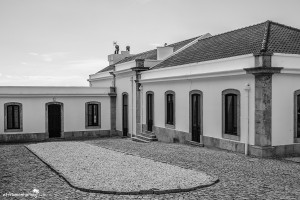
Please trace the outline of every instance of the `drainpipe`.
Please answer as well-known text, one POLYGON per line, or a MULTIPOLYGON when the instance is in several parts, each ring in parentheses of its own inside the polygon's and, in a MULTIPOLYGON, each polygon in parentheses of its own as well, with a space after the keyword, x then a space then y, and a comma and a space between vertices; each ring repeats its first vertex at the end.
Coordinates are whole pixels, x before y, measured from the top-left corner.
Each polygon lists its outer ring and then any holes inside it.
POLYGON ((248 155, 248 151, 249 137, 249 133, 250 131, 249 132, 250 123, 249 118, 250 120, 250 114, 249 110, 250 112, 249 106, 250 108, 250 98, 249 100, 250 96, 249 97, 250 90, 251 88, 249 83, 248 82, 245 86, 245 88, 244 88, 247 94, 246 97, 247 95, 247 131, 245 145, 245 155, 248 155))
POLYGON ((134 88, 133 81, 133 75, 130 80, 131 80, 131 99, 132 99, 131 103, 132 119, 131 118, 132 123, 132 127, 131 138, 133 137, 133 127, 134 129, 133 124, 133 117, 134 119, 133 114, 133 90, 134 92, 133 86, 134 88))
POLYGON ((141 117, 140 121, 141 120, 140 124, 141 128, 140 127, 141 132, 139 133, 143 133, 142 127, 143 123, 143 87, 141 84, 140 89, 140 101, 141 103, 140 108, 141 114, 140 119, 141 117))

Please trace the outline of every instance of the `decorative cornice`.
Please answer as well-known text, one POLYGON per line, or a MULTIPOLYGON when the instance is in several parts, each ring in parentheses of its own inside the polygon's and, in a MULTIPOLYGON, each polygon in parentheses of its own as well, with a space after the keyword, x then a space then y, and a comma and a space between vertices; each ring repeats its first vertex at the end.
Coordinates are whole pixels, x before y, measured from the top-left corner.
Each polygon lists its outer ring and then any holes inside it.
POLYGON ((261 75, 270 75, 280 73, 282 72, 280 71, 284 68, 282 67, 256 67, 252 68, 244 68, 244 70, 248 73, 246 74, 261 75))
POLYGON ((113 92, 109 93, 108 92, 108 96, 117 96, 117 93, 113 92))
POLYGON ((121 75, 132 73, 132 72, 131 68, 127 69, 126 69, 118 71, 114 71, 114 75, 118 76, 121 75))
POLYGON ((256 53, 253 53, 253 56, 270 56, 275 55, 271 52, 260 52, 256 53))
POLYGON ((174 76, 162 77, 147 79, 142 79, 138 82, 143 83, 161 82, 170 81, 189 80, 195 79, 208 78, 216 77, 233 76, 242 75, 246 74, 244 69, 237 69, 237 70, 223 71, 214 72, 195 74, 189 74, 174 76))
POLYGON ((91 82, 89 81, 103 80, 111 79, 114 77, 112 76, 105 76, 107 77, 102 77, 90 78, 86 80, 88 81, 91 82))
POLYGON ((149 67, 135 67, 131 68, 132 70, 133 71, 139 71, 137 72, 149 70, 149 67))
POLYGON ((7 98, 7 97, 11 98, 22 97, 30 97, 28 98, 37 97, 102 97, 110 95, 108 94, 110 93, 107 93, 103 94, 0 94, 0 98, 7 98))

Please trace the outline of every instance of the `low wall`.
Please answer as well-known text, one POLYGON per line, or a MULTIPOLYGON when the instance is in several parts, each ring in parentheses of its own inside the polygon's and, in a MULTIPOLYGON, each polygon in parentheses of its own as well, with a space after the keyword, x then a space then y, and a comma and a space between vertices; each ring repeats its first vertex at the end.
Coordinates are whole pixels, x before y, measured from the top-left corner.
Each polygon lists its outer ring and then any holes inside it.
MULTIPOLYGON (((293 155, 300 155, 300 143, 297 144, 285 145, 280 146, 262 147, 250 145, 248 147, 248 153, 253 156, 260 157, 281 157, 293 155)), ((191 133, 184 132, 182 131, 178 131, 174 129, 165 128, 154 126, 153 131, 159 141, 169 143, 184 143, 191 140, 191 133)), ((205 136, 201 136, 203 145, 207 147, 212 147, 227 150, 240 153, 245 153, 245 144, 236 141, 225 139, 216 138, 205 136)), ((143 123, 143 132, 147 131, 147 125, 143 123)))
MULTIPOLYGON (((20 133, 16 134, 16 133, 11 134, 7 133, 8 134, 0 134, 0 143, 4 143, 27 142, 37 142, 44 141, 49 139, 48 135, 45 133, 20 133)), ((112 134, 110 130, 95 130, 93 131, 75 131, 65 132, 61 134, 64 135, 60 138, 65 139, 83 138, 96 137, 94 138, 101 137, 109 137, 118 135, 115 133, 112 134)))
POLYGON ((9 134, 11 133, 7 133, 5 134, 0 134, 0 143, 7 143, 12 142, 10 143, 17 142, 33 142, 42 141, 47 139, 47 134, 45 133, 17 133, 9 134))

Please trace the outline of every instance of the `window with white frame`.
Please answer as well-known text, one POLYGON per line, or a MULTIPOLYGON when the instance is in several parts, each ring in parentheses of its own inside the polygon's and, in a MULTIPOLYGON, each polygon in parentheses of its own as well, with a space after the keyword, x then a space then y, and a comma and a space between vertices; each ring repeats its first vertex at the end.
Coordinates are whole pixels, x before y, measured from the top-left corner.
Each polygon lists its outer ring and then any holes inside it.
POLYGON ((100 128, 100 122, 101 108, 101 104, 102 103, 93 101, 94 102, 87 102, 86 105, 86 128, 100 128))
POLYGON ((238 140, 240 140, 240 93, 238 90, 232 89, 227 89, 222 92, 222 104, 223 114, 222 125, 223 137, 227 139, 238 140))
POLYGON ((175 92, 171 91, 167 91, 165 94, 165 117, 166 125, 171 128, 174 128, 175 124, 175 92))
POLYGON ((9 102, 4 105, 5 127, 5 132, 18 132, 22 131, 22 105, 21 103, 13 102, 9 102))

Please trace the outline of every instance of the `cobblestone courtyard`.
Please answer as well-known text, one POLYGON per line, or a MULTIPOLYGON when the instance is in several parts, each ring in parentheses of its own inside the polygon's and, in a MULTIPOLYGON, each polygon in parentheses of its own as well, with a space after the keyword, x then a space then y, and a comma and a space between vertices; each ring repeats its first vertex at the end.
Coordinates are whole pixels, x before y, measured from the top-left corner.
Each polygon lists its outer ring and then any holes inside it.
POLYGON ((114 138, 110 139, 85 140, 83 142, 132 154, 186 168, 202 171, 219 177, 220 182, 212 186, 189 192, 158 195, 111 195, 90 193, 79 191, 71 187, 60 177, 26 149, 23 144, 13 145, 0 145, 0 199, 33 199, 33 197, 2 197, 6 193, 30 193, 33 189, 37 189, 45 196, 40 196, 40 199, 300 199, 300 163, 293 162, 282 159, 262 159, 247 157, 241 154, 237 154, 219 150, 195 147, 179 144, 169 144, 157 142, 147 144, 134 142, 128 139, 123 139, 114 138))

